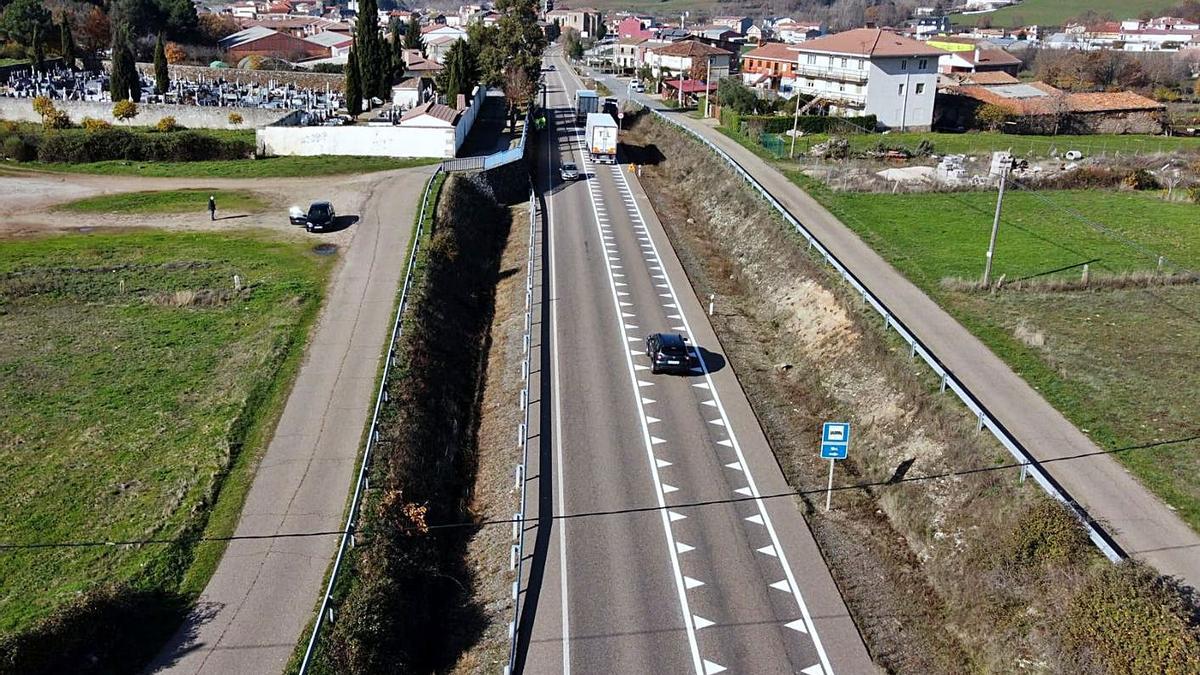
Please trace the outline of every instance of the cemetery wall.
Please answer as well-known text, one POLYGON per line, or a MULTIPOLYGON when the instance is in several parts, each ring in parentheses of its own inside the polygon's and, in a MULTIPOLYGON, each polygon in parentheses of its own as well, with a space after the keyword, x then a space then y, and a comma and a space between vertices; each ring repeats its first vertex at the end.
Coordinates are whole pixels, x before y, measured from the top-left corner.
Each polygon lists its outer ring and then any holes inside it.
MULTIPOLYGON (((139 103, 139 115, 130 123, 139 126, 152 126, 165 116, 173 116, 178 124, 188 128, 203 129, 256 128, 275 123, 294 113, 290 110, 240 107, 204 107, 187 105, 139 103), (228 115, 234 112, 242 116, 244 122, 237 126, 229 124, 228 115)), ((67 113, 72 123, 79 124, 85 116, 118 123, 112 116, 113 103, 109 102, 55 100, 53 105, 67 113)), ((41 118, 32 110, 32 99, 0 97, 0 119, 16 121, 41 122, 41 118)))
POLYGON ((257 129, 258 154, 263 155, 339 155, 449 158, 455 157, 458 144, 454 127, 407 127, 383 125, 379 126, 308 127, 288 126, 268 126, 257 129))

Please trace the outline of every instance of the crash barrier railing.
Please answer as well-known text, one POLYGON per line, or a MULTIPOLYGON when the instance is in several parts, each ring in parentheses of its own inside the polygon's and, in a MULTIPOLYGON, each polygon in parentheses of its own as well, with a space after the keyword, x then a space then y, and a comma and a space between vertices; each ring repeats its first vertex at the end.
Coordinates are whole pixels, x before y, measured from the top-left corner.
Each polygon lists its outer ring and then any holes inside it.
POLYGON ((487 156, 475 156, 473 157, 466 157, 443 160, 440 165, 440 170, 448 173, 455 172, 483 170, 487 156))
POLYGON ((518 446, 521 450, 521 460, 515 471, 515 489, 520 490, 519 510, 513 517, 513 543, 510 559, 510 567, 515 573, 511 594, 513 605, 513 618, 509 625, 510 653, 504 675, 509 675, 515 667, 518 644, 518 635, 521 605, 519 600, 524 556, 525 528, 524 521, 527 505, 527 471, 529 451, 529 422, 531 367, 535 261, 536 219, 536 193, 531 189, 529 204, 529 225, 523 347, 522 373, 524 382, 519 398, 522 419, 517 428, 518 446))
POLYGON ((379 388, 365 448, 346 522, 330 576, 299 670, 301 675, 307 672, 311 664, 322 628, 335 619, 334 593, 348 550, 355 546, 354 538, 361 502, 369 487, 369 474, 374 450, 380 436, 379 419, 383 404, 389 401, 387 386, 389 372, 395 364, 397 340, 401 337, 403 329, 402 320, 407 307, 414 276, 415 261, 420 247, 422 234, 426 226, 425 217, 434 182, 441 171, 440 166, 427 181, 422 199, 416 227, 412 235, 413 239, 402 290, 400 295, 379 388))
POLYGON ((1068 506, 1085 527, 1090 539, 1110 561, 1116 562, 1127 557, 1122 548, 1066 491, 1054 478, 1044 471, 1040 464, 1014 436, 988 410, 955 374, 869 289, 815 236, 797 219, 764 187, 731 156, 694 130, 655 108, 647 107, 658 118, 690 134, 727 162, 745 181, 758 191, 773 208, 807 240, 810 250, 815 248, 823 257, 860 296, 883 317, 885 329, 892 328, 910 347, 910 357, 919 355, 941 380, 941 390, 951 389, 977 419, 977 429, 987 428, 1020 464, 1022 481, 1028 473, 1051 496, 1068 506))

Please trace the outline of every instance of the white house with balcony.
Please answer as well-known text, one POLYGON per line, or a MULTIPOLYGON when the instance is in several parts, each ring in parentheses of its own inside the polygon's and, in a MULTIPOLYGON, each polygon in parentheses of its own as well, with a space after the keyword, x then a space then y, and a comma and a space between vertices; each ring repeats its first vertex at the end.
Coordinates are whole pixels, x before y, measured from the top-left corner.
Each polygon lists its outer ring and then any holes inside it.
POLYGON ((863 28, 844 32, 807 41, 794 46, 798 56, 794 89, 799 94, 822 97, 821 105, 834 115, 853 116, 875 115, 879 126, 890 129, 928 130, 932 123, 938 73, 938 59, 947 52, 921 42, 879 29, 863 28))

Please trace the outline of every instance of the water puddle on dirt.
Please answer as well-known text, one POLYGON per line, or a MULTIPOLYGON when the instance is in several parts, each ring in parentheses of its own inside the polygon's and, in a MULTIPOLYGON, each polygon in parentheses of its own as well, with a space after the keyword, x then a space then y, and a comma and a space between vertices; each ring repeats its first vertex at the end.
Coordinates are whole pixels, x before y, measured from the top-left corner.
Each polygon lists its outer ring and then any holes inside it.
POLYGON ((333 255, 337 252, 338 248, 337 244, 327 243, 323 243, 313 247, 313 252, 319 255, 326 256, 333 255))
POLYGON ((94 228, 89 226, 78 227, 78 232, 83 233, 90 233, 94 231, 94 228))

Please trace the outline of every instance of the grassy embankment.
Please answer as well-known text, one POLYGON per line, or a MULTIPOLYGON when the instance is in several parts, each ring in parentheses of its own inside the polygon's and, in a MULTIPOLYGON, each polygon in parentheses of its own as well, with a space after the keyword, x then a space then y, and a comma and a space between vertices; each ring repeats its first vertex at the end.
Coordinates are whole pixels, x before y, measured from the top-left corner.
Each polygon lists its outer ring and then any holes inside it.
POLYGON ((25 166, 32 169, 55 172, 121 176, 200 178, 256 178, 321 176, 394 170, 438 163, 439 159, 344 156, 288 156, 257 159, 181 162, 139 162, 118 160, 81 164, 32 163, 25 166))
POLYGON ((204 212, 207 208, 207 201, 210 195, 215 197, 219 209, 224 212, 232 211, 255 212, 265 210, 270 204, 262 194, 246 190, 192 190, 134 192, 96 196, 65 203, 56 208, 66 211, 84 213, 162 214, 171 213, 204 212))
MULTIPOLYGON (((1054 136, 1014 135, 991 132, 946 133, 930 132, 892 132, 885 134, 851 134, 841 136, 850 142, 851 152, 865 152, 881 144, 890 148, 902 148, 914 153, 923 141, 929 141, 935 154, 960 154, 975 155, 1001 151, 1010 151, 1019 157, 1040 158, 1048 157, 1055 153, 1060 156, 1070 150, 1078 150, 1086 157, 1114 154, 1142 154, 1180 152, 1200 153, 1200 137, 1101 134, 1084 136, 1054 136)), ((796 155, 806 154, 811 147, 829 139, 827 134, 812 134, 797 138, 796 155)), ((790 150, 790 138, 779 134, 779 143, 785 156, 790 150)))
MULTIPOLYGON (((1200 350, 1200 285, 1174 287, 1066 292, 1005 291, 994 295, 943 288, 945 278, 976 279, 981 275, 996 198, 992 192, 893 195, 834 192, 796 173, 791 175, 899 270, 944 306, 1098 444, 1113 450, 1186 439, 1181 442, 1117 453, 1117 457, 1197 530, 1200 522, 1200 401, 1181 392, 1200 391, 1200 372, 1193 365, 1200 350)), ((1200 235, 1195 204, 1165 202, 1157 194, 1093 191, 1008 192, 992 273, 1010 280, 1034 276, 1080 278, 1080 267, 1053 274, 1046 273, 1090 261, 1091 273, 1104 275, 1156 270, 1157 258, 1145 251, 1161 251, 1182 268, 1200 270, 1200 235), (1095 222, 1110 232, 1093 228, 1095 222)))
POLYGON ((996 27, 1009 27, 1036 24, 1045 29, 1052 26, 1060 26, 1090 10, 1102 15, 1110 15, 1115 20, 1135 18, 1147 9, 1156 16, 1167 8, 1177 4, 1169 0, 1024 0, 1018 4, 992 12, 981 14, 955 16, 951 19, 956 23, 967 24, 977 24, 986 20, 996 27))
POLYGON ((170 595, 196 593, 212 573, 223 543, 194 544, 196 534, 230 535, 251 477, 249 469, 267 442, 298 364, 333 259, 316 257, 306 246, 275 241, 253 234, 135 233, 62 236, 6 242, 0 249, 0 471, 6 489, 0 495, 0 524, 5 544, 167 540, 163 543, 9 550, 0 560, 6 591, 0 599, 0 630, 12 637, 75 600, 79 592, 112 583, 170 595), (241 275, 242 291, 233 290, 234 274, 241 275))

